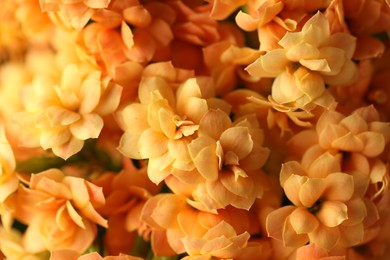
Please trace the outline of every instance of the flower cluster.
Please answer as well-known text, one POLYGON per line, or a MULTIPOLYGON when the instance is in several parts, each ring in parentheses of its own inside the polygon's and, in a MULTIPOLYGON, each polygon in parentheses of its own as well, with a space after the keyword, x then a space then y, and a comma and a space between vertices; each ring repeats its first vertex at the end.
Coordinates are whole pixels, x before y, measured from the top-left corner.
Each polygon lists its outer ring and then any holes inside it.
POLYGON ((101 259, 177 259, 190 260, 239 259, 298 259, 386 259, 390 257, 390 85, 390 0, 344 0, 230 0, 1 0, 0 17, 0 259, 86 260, 101 259))

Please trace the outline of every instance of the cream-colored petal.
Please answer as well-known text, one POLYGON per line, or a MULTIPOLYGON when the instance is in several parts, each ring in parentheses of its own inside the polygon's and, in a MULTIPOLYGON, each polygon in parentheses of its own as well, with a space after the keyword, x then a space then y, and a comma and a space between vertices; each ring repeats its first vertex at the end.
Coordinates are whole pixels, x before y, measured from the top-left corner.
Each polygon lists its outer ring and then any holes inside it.
POLYGON ((78 212, 77 212, 69 200, 68 202, 67 200, 66 204, 66 208, 70 218, 74 221, 73 222, 81 228, 85 229, 85 225, 82 218, 78 212))
POLYGON ((323 80, 321 76, 316 73, 313 73, 301 67, 293 73, 296 80, 297 87, 306 95, 311 99, 313 100, 322 95, 325 89, 325 85, 323 80))
POLYGON ((316 217, 306 209, 301 207, 299 207, 292 212, 290 216, 290 222, 292 226, 297 234, 306 234, 313 231, 318 227, 319 223, 316 217))
POLYGON ((266 78, 271 77, 271 78, 275 77, 285 70, 290 62, 286 56, 286 51, 283 49, 277 49, 270 51, 263 55, 253 63, 246 67, 245 69, 250 75, 258 77, 262 77, 266 78))
POLYGON ((329 22, 324 14, 319 11, 309 19, 302 28, 303 39, 307 42, 314 45, 319 47, 320 46, 326 44, 330 36, 330 29, 329 22))
POLYGON ((102 116, 104 116, 114 112, 118 107, 121 99, 122 93, 123 88, 120 85, 116 84, 110 82, 102 94, 98 105, 94 111, 96 113, 102 116))
POLYGON ((329 123, 328 125, 323 127, 319 133, 319 143, 324 149, 328 149, 332 148, 331 143, 332 145, 332 141, 338 138, 347 134, 348 130, 344 127, 340 125, 336 124, 333 124, 329 123))
POLYGON ((174 158, 168 152, 156 158, 150 158, 148 164, 147 169, 148 169, 147 173, 150 180, 157 185, 171 174, 171 170, 169 166, 174 162, 174 158))
POLYGON ((219 140, 223 149, 225 152, 230 151, 234 152, 238 156, 238 160, 239 159, 245 158, 252 150, 254 144, 248 129, 247 127, 232 127, 225 130, 221 135, 219 140))
POLYGON ((83 82, 80 88, 79 96, 81 101, 79 109, 80 114, 85 114, 92 113, 99 103, 101 94, 101 91, 100 72, 96 71, 91 73, 88 76, 83 82))
POLYGON ((156 132, 152 129, 150 128, 143 132, 139 138, 139 151, 143 159, 157 157, 162 155, 168 151, 168 140, 166 136, 164 134, 156 132))
POLYGON ((120 113, 119 111, 118 119, 120 126, 124 131, 128 131, 134 134, 136 133, 138 134, 142 133, 145 129, 149 128, 149 123, 148 125, 147 117, 148 113, 147 106, 137 103, 132 103, 124 108, 120 113))
POLYGON ((214 201, 218 203, 223 208, 230 204, 233 200, 234 201, 237 195, 234 194, 230 191, 226 189, 222 183, 218 180, 214 181, 207 181, 206 183, 206 187, 207 195, 214 201))
POLYGON ((306 182, 303 183, 299 191, 299 198, 303 206, 307 207, 308 208, 312 207, 323 195, 326 185, 325 181, 323 179, 313 178, 308 178, 306 182))
POLYGON ((323 75, 324 81, 329 85, 341 86, 345 86, 354 83, 358 80, 359 74, 357 65, 352 61, 351 60, 347 60, 342 67, 339 73, 335 75, 323 75))
POLYGON ((40 139, 40 144, 44 150, 45 149, 46 149, 65 144, 65 143, 70 141, 72 135, 68 129, 48 129, 50 130, 43 131, 41 132, 40 139))
POLYGON ((80 87, 82 83, 81 75, 79 70, 79 66, 75 64, 70 64, 65 67, 65 68, 62 74, 61 80, 61 84, 60 85, 63 90, 67 90, 73 92, 78 93, 80 87))
POLYGON ((354 152, 361 152, 364 148, 364 142, 359 137, 355 135, 350 132, 347 133, 347 134, 338 138, 334 140, 333 140, 331 144, 333 148, 345 151, 354 152))
POLYGON ((139 139, 139 136, 134 134, 130 132, 126 132, 121 136, 118 148, 119 152, 127 157, 134 159, 142 159, 142 157, 139 151, 138 143, 139 139))
POLYGON ((296 45, 302 42, 302 36, 303 36, 301 32, 291 32, 287 31, 285 35, 283 37, 278 43, 279 45, 288 50, 288 49, 292 48, 296 45))
POLYGON ((278 75, 275 79, 272 85, 272 94, 271 92, 272 97, 277 103, 281 104, 285 104, 296 101, 297 99, 301 98, 304 94, 297 86, 293 74, 291 74, 286 70, 278 75))
POLYGON ((325 152, 320 156, 312 162, 312 163, 307 171, 309 176, 313 178, 324 178, 330 174, 331 173, 335 172, 339 172, 341 171, 341 167, 338 160, 332 155, 328 152, 325 152))
POLYGON ((338 228, 332 228, 322 225, 321 225, 314 231, 309 233, 310 242, 313 243, 317 244, 318 246, 323 248, 329 250, 336 246, 336 245, 340 239, 340 232, 338 228))
POLYGON ((326 226, 331 228, 339 225, 348 218, 348 210, 347 206, 343 203, 338 201, 323 201, 320 206, 319 210, 316 214, 321 223, 326 226))
POLYGON ((219 167, 218 158, 216 152, 216 147, 215 142, 213 143, 209 142, 213 139, 199 137, 190 143, 188 147, 191 157, 196 167, 201 175, 208 180, 213 181, 218 178, 219 167))
POLYGON ((286 58, 291 61, 294 62, 298 62, 301 60, 313 60, 318 58, 320 54, 320 51, 314 46, 306 42, 303 42, 296 45, 289 49, 286 53, 286 58))
POLYGON ((81 118, 80 114, 77 113, 63 108, 58 106, 51 106, 45 110, 46 115, 51 125, 52 126, 56 126, 61 125, 66 126, 64 125, 69 125, 77 121, 81 118))
POLYGON ((368 130, 368 125, 364 119, 359 115, 355 113, 352 113, 352 114, 346 117, 339 122, 339 124, 340 124, 348 129, 351 133, 356 134, 360 134, 358 133, 364 132, 368 130))
POLYGON ((287 247, 292 247, 297 248, 302 246, 308 243, 309 242, 309 238, 307 234, 297 234, 297 233, 294 229, 291 223, 291 216, 288 216, 285 222, 284 221, 283 232, 283 245, 287 247))
POLYGON ((174 116, 175 116, 171 109, 161 108, 158 112, 158 118, 160 127, 163 132, 169 139, 173 139, 175 135, 176 131, 176 125, 174 121, 174 116))
POLYGON ((326 187, 323 197, 328 200, 337 201, 342 201, 344 202, 350 199, 354 193, 354 180, 353 176, 350 175, 345 173, 335 172, 337 173, 332 173, 328 175, 325 179, 326 187))
POLYGON ((363 222, 367 216, 368 213, 375 215, 375 211, 370 208, 370 212, 368 209, 365 202, 360 198, 355 198, 351 200, 350 200, 345 203, 347 205, 348 209, 348 219, 343 222, 343 226, 352 226, 357 224, 364 223, 363 222))
POLYGON ((66 160, 67 159, 71 156, 79 152, 82 148, 84 144, 84 140, 81 140, 74 137, 71 137, 68 141, 60 145, 53 146, 52 149, 53 153, 58 156, 66 160))
POLYGON ((344 50, 338 48, 332 47, 327 46, 320 49, 320 57, 325 60, 326 60, 329 70, 318 70, 324 75, 335 75, 339 74, 346 61, 345 52, 344 50))
POLYGON ((229 117, 226 113, 221 110, 217 109, 218 110, 210 110, 204 115, 199 124, 199 128, 198 130, 199 136, 208 136, 214 139, 215 140, 219 140, 220 136, 223 132, 225 130, 228 128, 232 125, 231 121, 229 117))
POLYGON ((70 130, 73 135, 77 138, 81 140, 86 140, 92 138, 98 138, 99 135, 102 129, 104 124, 103 120, 99 115, 95 114, 85 114, 87 115, 83 115, 81 119, 70 126, 70 130))
POLYGON ((369 157, 373 157, 377 156, 382 153, 385 147, 385 139, 383 135, 382 134, 369 131, 363 133, 358 135, 358 138, 364 143, 364 147, 361 152, 366 156, 369 157))
POLYGON ((287 162, 282 164, 282 166, 280 174, 280 183, 283 188, 285 182, 290 176, 294 174, 296 175, 305 176, 306 174, 306 173, 299 163, 296 161, 289 161, 287 162))
POLYGON ((160 77, 143 77, 139 85, 139 87, 138 96, 142 104, 148 105, 150 102, 152 93, 156 90, 160 93, 163 98, 168 100, 168 102, 171 107, 175 107, 175 98, 172 87, 169 85, 167 81, 160 77))
POLYGON ((258 27, 259 23, 258 19, 253 18, 252 16, 240 10, 237 14, 235 18, 235 20, 238 26, 244 30, 247 31, 252 31, 256 29, 258 27))
POLYGON ((331 71, 331 69, 326 59, 300 59, 299 62, 301 65, 312 71, 317 71, 322 73, 331 71))
POLYGON ((302 186, 308 179, 308 177, 299 175, 291 174, 286 180, 284 183, 283 188, 287 197, 294 205, 298 206, 302 206, 302 202, 300 200, 300 190, 302 186))
POLYGON ((287 220, 287 217, 297 208, 293 206, 285 206, 280 208, 279 208, 269 213, 266 219, 266 227, 268 235, 268 236, 276 239, 281 241, 283 238, 283 230, 284 224, 287 220))

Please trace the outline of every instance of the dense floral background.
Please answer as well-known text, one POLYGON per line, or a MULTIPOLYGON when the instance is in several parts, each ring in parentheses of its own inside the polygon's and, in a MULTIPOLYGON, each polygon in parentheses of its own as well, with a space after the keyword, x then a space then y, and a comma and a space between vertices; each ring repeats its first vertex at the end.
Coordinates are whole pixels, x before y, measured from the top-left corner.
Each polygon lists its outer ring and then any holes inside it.
POLYGON ((0 259, 96 260, 105 259, 179 259, 190 260, 243 259, 306 259, 341 260, 388 259, 390 240, 390 143, 390 0, 61 0, 0 0, 0 259))

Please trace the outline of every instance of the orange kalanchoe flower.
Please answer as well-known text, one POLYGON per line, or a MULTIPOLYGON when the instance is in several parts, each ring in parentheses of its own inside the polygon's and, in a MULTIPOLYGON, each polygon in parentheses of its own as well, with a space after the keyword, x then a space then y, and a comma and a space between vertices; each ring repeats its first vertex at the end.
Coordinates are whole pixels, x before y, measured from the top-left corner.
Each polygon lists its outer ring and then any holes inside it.
POLYGON ((323 149, 331 151, 332 150, 356 153, 360 153, 367 157, 375 157, 381 154, 384 150, 385 146, 390 140, 390 124, 387 122, 381 122, 377 110, 372 106, 358 108, 352 113, 350 115, 346 116, 336 111, 326 111, 319 119, 316 128, 319 138, 319 144, 323 149))
POLYGON ((362 198, 365 191, 361 189, 368 186, 368 178, 361 178, 358 173, 349 174, 341 172, 340 164, 336 158, 329 153, 324 153, 320 156, 310 158, 312 163, 303 168, 297 161, 290 161, 282 165, 280 176, 280 181, 286 195, 293 205, 288 205, 277 209, 269 214, 267 218, 267 229, 269 236, 282 241, 285 246, 300 247, 308 242, 313 243, 322 248, 329 250, 336 246, 350 247, 358 244, 363 241, 364 233, 364 225, 363 221, 367 215, 367 209, 362 198))
POLYGON ((142 209, 147 199, 158 192, 160 188, 149 180, 146 171, 146 167, 138 169, 133 165, 129 159, 125 159, 124 164, 124 168, 119 174, 109 173, 105 173, 93 182, 103 188, 103 192, 105 193, 106 201, 105 205, 97 210, 102 216, 107 217, 108 223, 108 227, 105 234, 105 247, 108 254, 115 255, 121 252, 130 252, 134 244, 137 233, 141 235, 147 231, 143 230, 144 226, 140 218, 142 209))
POLYGON ((225 210, 221 210, 216 214, 197 210, 188 204, 185 197, 180 195, 167 193, 154 196, 147 201, 142 212, 142 218, 150 227, 152 231, 151 236, 152 249, 155 255, 160 256, 164 256, 180 254, 186 252, 190 254, 190 259, 195 259, 196 257, 208 259, 212 256, 230 255, 229 258, 245 252, 249 255, 253 255, 250 249, 261 250, 259 244, 254 242, 250 244, 247 252, 247 243, 251 232, 258 233, 258 227, 253 218, 247 210, 242 210, 229 207, 225 210))
POLYGON ((264 138, 263 134, 254 115, 242 118, 232 122, 227 114, 220 110, 210 110, 204 115, 199 124, 198 137, 189 144, 188 149, 195 166, 204 180, 199 183, 193 193, 194 201, 193 206, 199 207, 211 211, 231 205, 238 208, 249 209, 256 198, 261 198, 263 191, 262 187, 265 176, 260 169, 268 159, 269 149, 262 146, 264 138))
POLYGON ((211 108, 221 108, 228 111, 230 107, 227 103, 214 97, 211 80, 207 77, 191 78, 180 84, 175 93, 174 89, 178 85, 167 82, 164 78, 158 77, 144 77, 140 83, 139 94, 140 103, 132 103, 124 109, 120 116, 120 120, 122 127, 125 131, 120 142, 119 149, 121 153, 133 159, 149 159, 148 164, 148 175, 152 182, 157 184, 176 171, 192 171, 195 167, 189 154, 187 146, 194 138, 198 129, 200 120, 205 113, 211 108))
POLYGON ((300 32, 287 32, 283 38, 278 42, 282 48, 273 49, 267 52, 246 68, 250 75, 261 77, 268 77, 275 78, 272 88, 271 98, 276 102, 283 105, 287 105, 293 108, 304 108, 309 105, 316 104, 321 106, 328 107, 333 104, 334 100, 325 88, 325 84, 338 86, 349 84, 356 80, 357 74, 357 67, 351 58, 355 50, 355 38, 349 34, 345 33, 330 34, 329 22, 323 14, 319 12, 309 19, 305 24, 300 32))
POLYGON ((181 239, 187 252, 190 255, 183 258, 183 260, 193 260, 202 259, 206 260, 213 259, 239 259, 242 249, 246 247, 251 234, 247 232, 238 235, 232 226, 222 220, 220 223, 214 226, 210 229, 200 238, 192 238, 187 236, 181 239))
POLYGON ((107 227, 107 222, 102 216, 98 214, 95 208, 102 206, 106 202, 101 188, 89 182, 82 178, 66 176, 59 169, 50 169, 41 173, 33 174, 28 182, 28 187, 21 185, 16 193, 15 193, 6 200, 5 206, 13 212, 15 218, 28 226, 23 238, 23 246, 28 252, 37 253, 48 250, 53 250, 65 248, 71 249, 81 253, 85 251, 92 243, 97 233, 97 229, 96 224, 107 227))
POLYGON ((98 137, 103 127, 104 123, 102 116, 107 115, 115 111, 119 103, 122 87, 111 82, 109 78, 101 78, 101 72, 90 67, 80 64, 68 64, 59 76, 61 79, 48 75, 37 75, 34 79, 31 87, 26 88, 26 93, 24 119, 22 123, 33 129, 30 135, 22 137, 22 146, 35 147, 40 145, 45 150, 51 148, 54 153, 58 156, 66 159, 80 151, 84 144, 85 140, 98 137))
POLYGON ((102 9, 107 8, 111 0, 78 0, 74 1, 58 0, 39 0, 41 6, 42 12, 57 12, 57 15, 67 20, 70 25, 77 29, 82 29, 86 25, 97 9, 102 9))

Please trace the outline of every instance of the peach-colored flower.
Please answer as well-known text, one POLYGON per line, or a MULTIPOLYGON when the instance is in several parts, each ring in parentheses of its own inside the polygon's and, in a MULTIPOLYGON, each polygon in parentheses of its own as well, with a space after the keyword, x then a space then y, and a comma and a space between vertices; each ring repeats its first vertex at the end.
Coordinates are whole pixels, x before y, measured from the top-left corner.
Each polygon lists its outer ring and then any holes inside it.
POLYGON ((368 106, 357 109, 351 114, 347 116, 335 111, 326 111, 319 119, 316 126, 316 130, 319 138, 319 144, 323 149, 330 150, 335 150, 356 153, 360 153, 368 157, 375 157, 382 153, 390 138, 390 126, 388 122, 381 122, 379 118, 379 114, 373 106, 368 106))
POLYGON ((96 252, 88 253, 81 255, 76 251, 64 249, 60 250, 57 250, 52 252, 51 251, 50 260, 142 260, 142 258, 129 255, 128 255, 121 253, 117 255, 110 255, 102 257, 99 253, 96 252))
POLYGON ((34 79, 31 87, 26 89, 29 93, 25 100, 25 107, 24 120, 22 124, 33 126, 32 131, 32 135, 23 137, 21 141, 23 146, 33 147, 39 145, 45 150, 51 148, 56 155, 66 159, 80 151, 84 144, 85 140, 98 137, 104 124, 102 116, 107 115, 115 111, 119 103, 121 87, 111 82, 109 78, 102 79, 100 71, 92 69, 88 66, 69 64, 64 69, 59 79, 45 75, 37 75, 34 79))
POLYGON ((78 41, 81 47, 88 53, 95 56, 98 63, 112 76, 117 66, 130 61, 138 63, 145 64, 153 59, 154 55, 165 53, 163 49, 167 47, 172 40, 173 36, 171 27, 175 19, 175 11, 165 3, 153 1, 147 3, 143 5, 138 1, 114 1, 108 9, 100 10, 92 17, 93 23, 89 24, 82 30, 78 41))
POLYGON ((203 50, 205 59, 205 63, 210 72, 212 78, 214 79, 216 91, 218 95, 223 95, 236 88, 240 78, 244 78, 248 74, 243 71, 243 67, 248 65, 255 61, 259 57, 260 53, 259 51, 245 47, 240 47, 228 41, 222 41, 207 46, 203 50))
MULTIPOLYGON (((216 214, 197 210, 193 208, 186 202, 186 198, 180 195, 167 193, 169 194, 159 194, 154 196, 147 201, 142 212, 142 219, 152 228, 151 239, 152 249, 155 255, 160 256, 176 255, 187 251, 186 246, 190 246, 194 249, 196 241, 207 240, 207 236, 211 236, 211 233, 222 231, 223 233, 224 228, 216 227, 219 223, 224 222, 223 226, 227 226, 230 234, 222 233, 221 236, 225 234, 228 238, 232 237, 230 231, 234 230, 236 235, 246 233, 245 237, 250 233, 257 233, 258 229, 257 225, 248 211, 229 207, 225 210, 221 210, 216 214), (214 229, 209 235, 205 236, 208 231, 214 229)), ((217 249, 216 247, 210 248, 205 247, 203 252, 199 252, 190 251, 197 255, 204 253, 206 258, 208 253, 217 249)), ((213 244, 210 240, 209 247, 213 244)), ((235 245, 231 245, 233 249, 235 245)))
POLYGON ((313 162, 304 168, 296 161, 290 161, 282 165, 280 176, 280 181, 286 195, 293 205, 284 206, 270 213, 267 218, 267 229, 269 236, 283 241, 285 246, 299 247, 305 245, 308 241, 328 250, 338 246, 349 247, 363 242, 364 230, 363 221, 367 215, 367 209, 362 198, 364 192, 360 187, 367 187, 368 178, 361 178, 358 173, 349 174, 341 172, 341 168, 337 158, 328 153, 323 153, 320 157, 308 159, 313 162))
POLYGON ((277 103, 291 106, 295 108, 304 108, 310 104, 317 104, 323 106, 328 107, 334 102, 325 88, 325 84, 338 86, 349 84, 356 80, 357 72, 357 68, 355 64, 351 59, 355 49, 355 38, 349 34, 345 33, 330 34, 329 23, 325 16, 319 12, 309 19, 305 24, 300 32, 287 32, 283 38, 278 42, 282 48, 274 49, 267 52, 246 68, 249 73, 254 76, 275 78, 272 88, 271 98, 277 103))
POLYGON ((199 124, 198 137, 191 142, 188 147, 193 162, 200 174, 205 180, 199 183, 193 193, 196 206, 198 200, 208 210, 213 210, 231 205, 240 208, 249 209, 255 200, 262 196, 263 191, 261 187, 264 177, 260 169, 268 159, 269 149, 262 146, 264 137, 255 116, 238 119, 233 123, 225 112, 218 110, 210 110, 204 115, 199 124))
POLYGON ((251 234, 247 232, 238 235, 232 226, 227 223, 223 221, 210 229, 200 238, 193 238, 186 236, 181 239, 187 252, 189 256, 184 257, 183 260, 194 260, 199 259, 200 255, 205 260, 217 258, 222 259, 238 258, 241 253, 242 249, 246 247, 251 234))
POLYGON ((122 154, 134 159, 149 159, 148 164, 148 176, 154 183, 158 184, 168 176, 176 171, 192 171, 195 167, 188 151, 187 146, 192 140, 198 128, 198 124, 203 115, 211 108, 221 108, 227 111, 231 108, 226 102, 212 97, 214 96, 210 79, 205 77, 191 78, 180 84, 175 93, 174 89, 176 84, 171 84, 162 78, 158 77, 144 77, 140 83, 139 94, 140 103, 133 103, 126 107, 121 114, 120 122, 125 132, 120 141, 119 149, 122 154))
POLYGON ((28 187, 21 185, 16 193, 10 196, 4 204, 14 213, 15 218, 28 226, 23 238, 23 246, 28 252, 35 253, 41 252, 47 250, 53 250, 66 248, 81 252, 87 249, 95 238, 97 231, 96 223, 107 228, 107 222, 102 216, 98 214, 95 208, 104 204, 105 200, 101 188, 81 178, 68 176, 64 176, 63 172, 57 169, 50 169, 43 172, 31 175, 30 179, 28 183, 28 187))
POLYGON ((109 255, 115 255, 121 252, 129 252, 134 245, 134 240, 137 234, 143 235, 143 224, 140 217, 143 206, 148 198, 155 194, 159 191, 160 187, 151 182, 148 178, 146 171, 146 167, 139 169, 135 168, 128 158, 124 163, 124 168, 119 174, 109 173, 102 174, 94 183, 102 187, 106 198, 106 202, 104 206, 97 209, 100 214, 108 219, 108 227, 105 234, 105 248, 109 255))
POLYGON ((56 12, 60 17, 64 17, 68 21, 70 25, 77 29, 81 29, 85 26, 96 11, 96 10, 101 9, 107 8, 111 0, 96 0, 98 1, 82 0, 71 1, 61 0, 40 0, 39 2, 43 12, 56 12))

